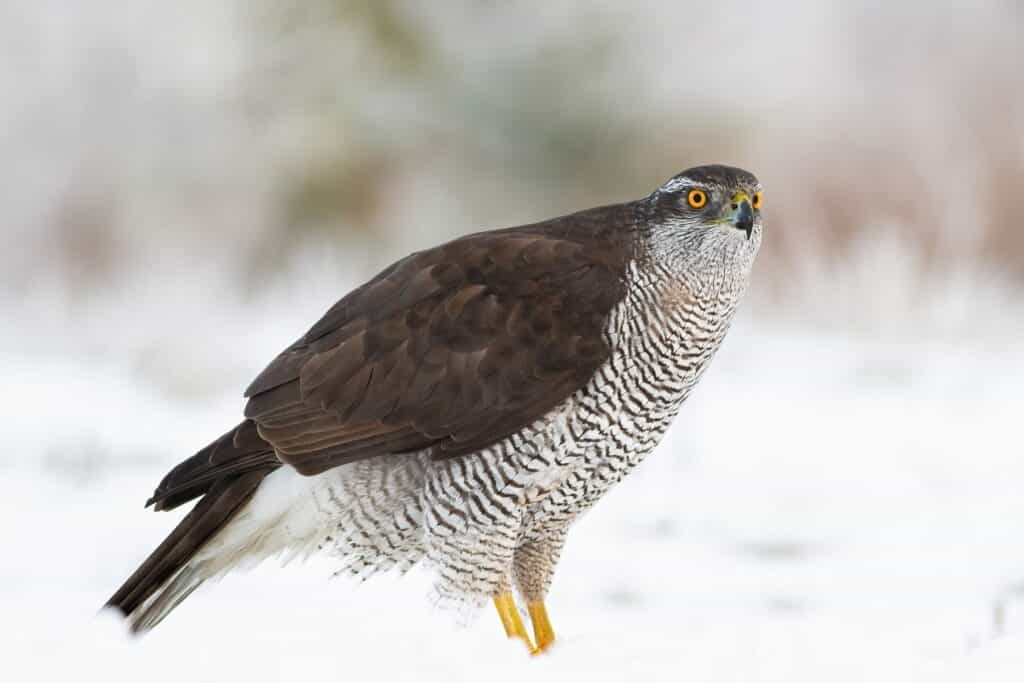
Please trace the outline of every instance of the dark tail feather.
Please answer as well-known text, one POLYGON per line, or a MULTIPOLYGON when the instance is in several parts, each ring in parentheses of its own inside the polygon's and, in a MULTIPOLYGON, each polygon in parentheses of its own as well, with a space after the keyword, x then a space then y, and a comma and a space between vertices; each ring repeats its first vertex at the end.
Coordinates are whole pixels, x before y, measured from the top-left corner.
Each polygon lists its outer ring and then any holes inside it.
POLYGON ((159 484, 152 497, 146 502, 147 506, 153 505, 155 510, 169 510, 209 492, 216 481, 229 475, 235 475, 248 471, 280 466, 271 445, 260 436, 253 420, 246 420, 201 450, 172 469, 159 484))
POLYGON ((260 438, 251 422, 245 422, 173 469, 162 481, 147 505, 155 503, 155 510, 170 509, 198 496, 203 496, 195 506, 109 600, 105 606, 115 608, 131 621, 132 630, 137 633, 152 628, 208 577, 189 563, 200 549, 238 513, 254 494, 264 477, 280 465, 267 443, 260 438))
POLYGON ((131 620, 133 632, 141 632, 153 626, 207 577, 192 577, 190 585, 180 587, 187 592, 178 596, 172 604, 167 604, 167 598, 173 598, 176 591, 166 591, 149 605, 145 604, 182 570, 209 539, 227 524, 252 496, 270 469, 249 472, 217 482, 210 490, 110 599, 106 606, 115 608, 131 620), (145 605, 147 610, 139 611, 145 605))

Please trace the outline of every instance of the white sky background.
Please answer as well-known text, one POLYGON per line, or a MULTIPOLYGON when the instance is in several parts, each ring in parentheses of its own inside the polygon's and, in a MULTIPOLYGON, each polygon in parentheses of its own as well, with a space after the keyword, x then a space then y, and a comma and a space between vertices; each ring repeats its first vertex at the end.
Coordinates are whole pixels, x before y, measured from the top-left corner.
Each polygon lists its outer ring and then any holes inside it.
MULTIPOLYGON (((244 385, 340 295, 395 257, 454 235, 578 208, 579 190, 539 189, 523 178, 526 162, 501 145, 502 130, 484 125, 464 130, 491 165, 469 166, 460 151, 419 147, 424 130, 457 137, 472 119, 429 90, 377 87, 378 65, 366 64, 358 35, 345 42, 312 32, 268 55, 251 42, 252 3, 7 1, 0 8, 0 284, 0 373, 6 445, 0 453, 0 630, 6 669, 26 681, 104 672, 107 680, 247 677, 264 681, 304 675, 352 680, 553 680, 588 672, 593 680, 620 680, 628 674, 716 681, 1017 681, 1024 672, 1024 475, 1019 422, 1024 366, 1020 288, 1001 273, 969 259, 929 272, 917 232, 890 215, 876 216, 840 259, 763 260, 741 320, 664 446, 575 529, 556 581, 551 613, 562 642, 549 658, 531 663, 502 641, 492 613, 464 631, 426 606, 424 576, 354 587, 324 580, 330 566, 265 568, 200 592, 143 643, 127 642, 115 622, 94 619, 94 611, 176 518, 142 511, 141 504, 164 471, 234 423, 244 385), (268 285, 250 289, 240 277, 236 246, 273 232, 281 183, 318 145, 324 130, 284 82, 262 91, 251 80, 267 63, 325 63, 313 74, 358 104, 355 122, 407 155, 369 238, 353 236, 331 249, 313 241, 283 259, 268 285), (82 292, 66 272, 75 266, 53 226, 60 211, 93 210, 93 192, 115 201, 95 215, 119 236, 110 278, 82 292), (781 271, 788 287, 768 293, 761 285, 781 271), (304 50, 330 50, 319 61, 304 50)), ((951 106, 970 77, 990 78, 996 111, 1019 125, 1020 14, 1011 3, 806 3, 588 3, 519 3, 483 16, 458 3, 422 16, 423 25, 444 36, 443 62, 469 83, 515 72, 511 55, 531 53, 554 37, 611 27, 616 59, 608 80, 580 78, 579 94, 614 104, 653 127, 666 150, 606 201, 632 197, 677 170, 674 154, 692 119, 720 122, 725 138, 703 140, 700 152, 753 166, 809 242, 827 240, 829 229, 800 188, 832 156, 837 176, 853 167, 838 150, 896 146, 917 172, 907 202, 936 202, 946 219, 932 227, 954 243, 972 244, 980 211, 969 199, 983 177, 973 135, 952 134, 971 108, 951 106)), ((1024 134, 1005 138, 1005 157, 1024 157, 1024 134)))

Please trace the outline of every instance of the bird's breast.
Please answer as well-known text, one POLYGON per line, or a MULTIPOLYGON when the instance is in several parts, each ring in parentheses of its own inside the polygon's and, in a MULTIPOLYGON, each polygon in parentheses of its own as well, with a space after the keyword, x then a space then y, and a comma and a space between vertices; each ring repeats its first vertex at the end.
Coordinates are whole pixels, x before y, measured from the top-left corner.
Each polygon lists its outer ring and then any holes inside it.
POLYGON ((544 534, 550 529, 563 527, 588 508, 655 449, 693 387, 697 384, 724 336, 736 305, 726 298, 692 296, 683 290, 654 282, 631 288, 630 294, 610 315, 606 336, 613 351, 608 361, 597 370, 589 383, 567 403, 561 422, 571 436, 563 442, 567 449, 553 457, 552 462, 562 463, 528 501, 527 534, 544 534))

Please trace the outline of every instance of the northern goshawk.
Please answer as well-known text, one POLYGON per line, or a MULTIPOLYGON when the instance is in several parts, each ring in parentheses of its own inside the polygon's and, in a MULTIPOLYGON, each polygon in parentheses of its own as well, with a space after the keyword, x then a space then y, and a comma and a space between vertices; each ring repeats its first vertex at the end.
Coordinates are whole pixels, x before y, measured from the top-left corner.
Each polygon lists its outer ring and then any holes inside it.
POLYGON ((341 299, 306 334, 275 358, 247 389, 244 421, 169 472, 147 504, 164 511, 199 497, 199 502, 107 603, 127 616, 135 633, 151 629, 205 580, 278 553, 307 554, 319 550, 337 555, 345 572, 364 577, 393 568, 404 571, 423 560, 435 569, 437 598, 465 606, 494 601, 508 636, 522 638, 535 652, 548 648, 555 638, 543 603, 571 523, 654 449, 721 343, 745 289, 761 240, 762 187, 752 173, 725 166, 702 166, 681 173, 641 200, 587 210, 535 224, 474 234, 405 257, 341 299), (517 589, 533 622, 535 646, 523 625, 512 592, 517 589))

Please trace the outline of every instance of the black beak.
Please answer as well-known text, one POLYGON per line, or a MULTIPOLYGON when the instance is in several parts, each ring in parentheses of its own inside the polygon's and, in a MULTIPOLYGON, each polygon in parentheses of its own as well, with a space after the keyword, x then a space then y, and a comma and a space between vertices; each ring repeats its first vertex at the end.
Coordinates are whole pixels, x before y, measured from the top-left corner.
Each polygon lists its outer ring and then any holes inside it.
POLYGON ((735 227, 745 232, 748 240, 752 233, 754 219, 753 218, 753 211, 749 200, 744 198, 737 204, 732 204, 733 212, 733 223, 735 227))

